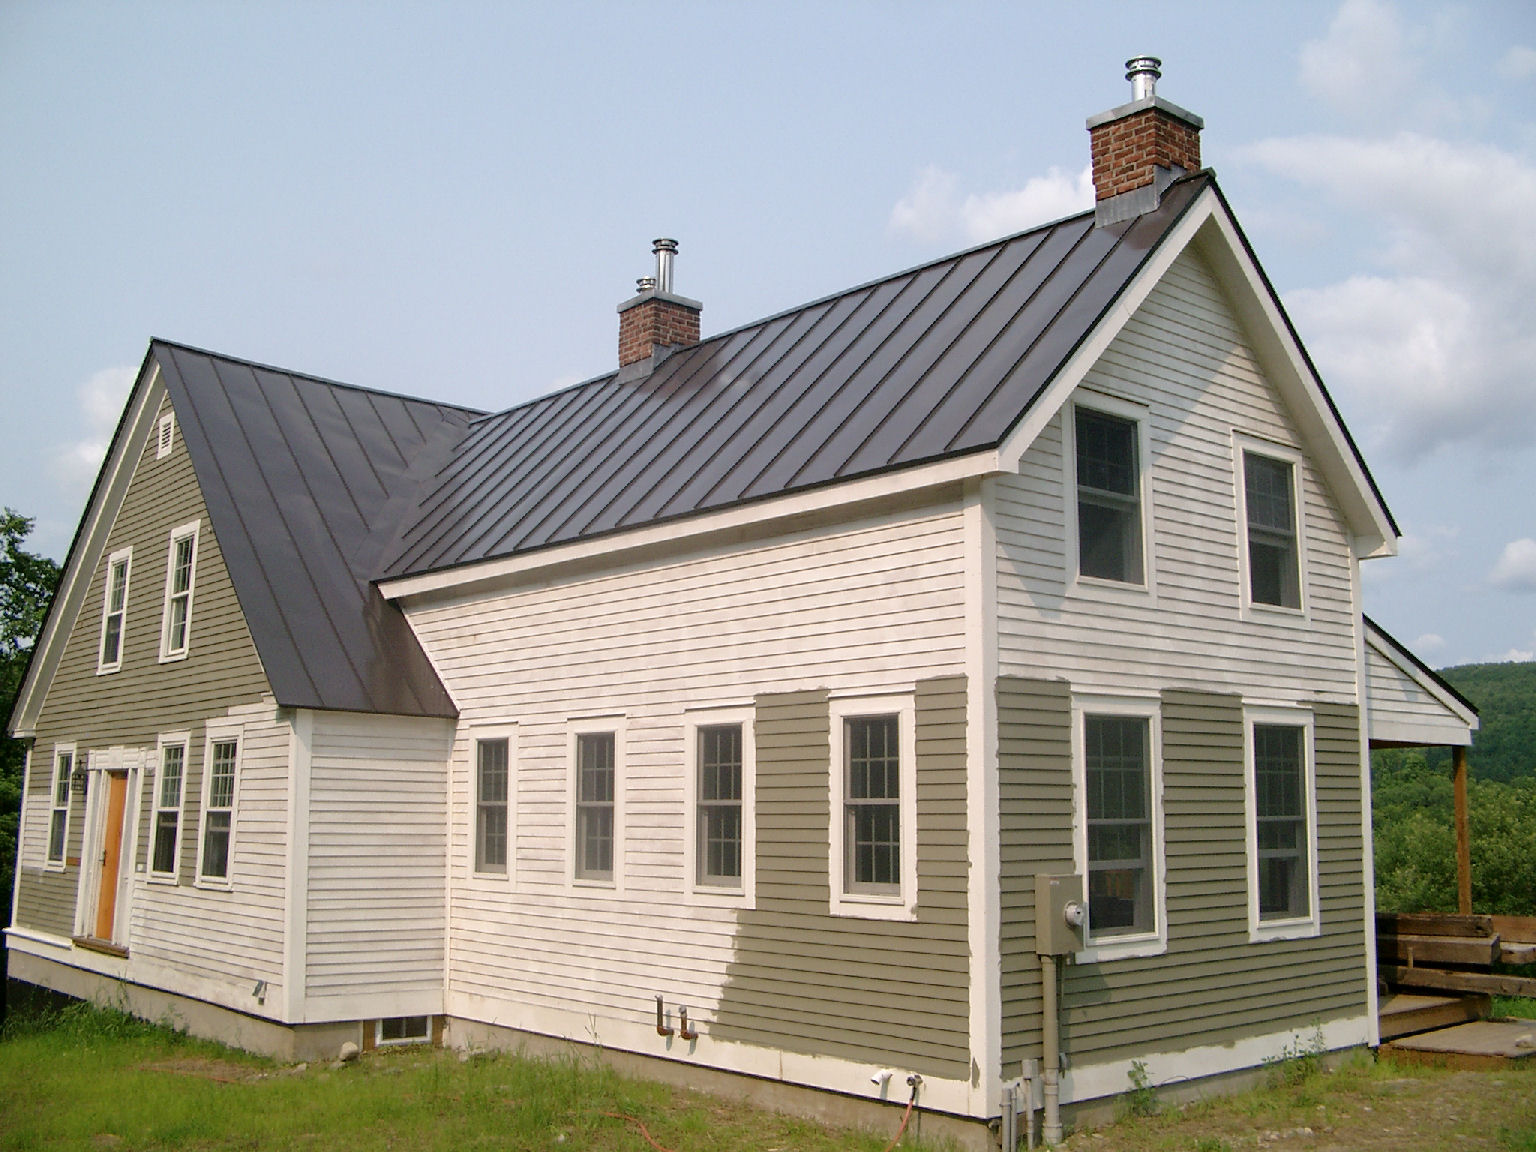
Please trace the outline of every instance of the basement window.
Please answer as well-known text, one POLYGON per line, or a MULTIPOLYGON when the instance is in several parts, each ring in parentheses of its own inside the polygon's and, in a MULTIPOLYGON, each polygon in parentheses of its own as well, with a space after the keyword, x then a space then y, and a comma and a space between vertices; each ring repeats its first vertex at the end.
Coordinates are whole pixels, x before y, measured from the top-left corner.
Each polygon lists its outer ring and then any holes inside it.
POLYGON ((408 1017, 385 1018, 377 1021, 375 1037, 377 1046, 399 1045, 427 1043, 430 1041, 430 1016, 410 1016, 408 1017))

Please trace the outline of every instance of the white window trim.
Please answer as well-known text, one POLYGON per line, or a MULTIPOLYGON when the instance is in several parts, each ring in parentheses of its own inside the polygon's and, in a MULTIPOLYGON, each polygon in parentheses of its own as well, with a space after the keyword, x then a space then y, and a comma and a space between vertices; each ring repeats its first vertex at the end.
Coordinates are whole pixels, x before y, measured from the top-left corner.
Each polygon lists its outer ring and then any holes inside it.
POLYGON ((517 723, 475 725, 469 731, 468 762, 468 801, 466 873, 477 886, 506 887, 513 882, 516 870, 517 780, 519 729, 517 723), (485 872, 477 870, 478 846, 478 746, 481 741, 505 739, 508 745, 507 782, 507 857, 505 872, 485 872))
POLYGON ((96 670, 98 675, 114 673, 121 669, 126 642, 126 623, 132 575, 132 547, 126 547, 110 554, 105 572, 106 576, 103 593, 101 626, 97 646, 98 665, 96 670), (118 614, 121 618, 119 622, 117 660, 110 662, 103 661, 105 638, 107 634, 109 618, 112 614, 110 610, 113 571, 120 561, 124 566, 124 580, 122 608, 118 614))
POLYGON ((574 891, 586 890, 607 893, 622 893, 624 887, 625 809, 626 774, 625 770, 627 718, 621 714, 572 718, 567 721, 567 808, 565 841, 568 858, 565 870, 567 884, 574 891), (577 840, 578 735, 612 733, 614 740, 614 767, 613 872, 611 880, 577 876, 578 849, 577 840))
POLYGON ((385 1039, 383 1033, 384 1018, 374 1020, 374 1045, 379 1048, 412 1045, 431 1044, 433 1017, 429 1014, 417 1016, 387 1018, 396 1020, 419 1019, 424 1020, 426 1025, 425 1035, 418 1037, 412 1037, 385 1039))
POLYGON ((1091 963, 1160 955, 1167 951, 1167 866, 1165 850, 1164 782, 1162 749, 1161 700, 1157 697, 1140 697, 1075 693, 1072 704, 1073 818, 1074 870, 1083 878, 1085 894, 1088 888, 1089 863, 1087 833, 1085 721, 1086 715, 1128 716, 1148 719, 1152 854, 1153 931, 1131 935, 1120 934, 1096 943, 1087 935, 1085 948, 1075 955, 1078 963, 1091 963))
POLYGON ((156 459, 161 459, 170 455, 174 448, 175 438, 175 420, 174 413, 168 411, 159 417, 156 427, 156 459))
POLYGON ((163 663, 185 659, 190 651, 191 627, 194 611, 200 530, 200 519, 174 528, 169 537, 160 637, 159 661, 163 663), (171 650, 170 644, 172 592, 174 579, 176 547, 179 541, 190 536, 192 540, 192 548, 183 641, 182 648, 171 650))
POLYGON ((755 709, 747 706, 689 709, 685 719, 685 834, 684 841, 685 895, 688 903, 747 909, 755 907, 755 709), (742 874, 740 887, 734 888, 699 883, 697 878, 698 856, 698 736, 699 728, 738 724, 741 729, 742 758, 741 805, 742 839, 742 874))
POLYGON ((1234 430, 1232 436, 1234 486, 1236 502, 1241 618, 1245 620, 1293 621, 1310 619, 1310 604, 1308 578, 1306 519, 1303 500, 1304 474, 1304 457, 1296 449, 1234 430), (1292 503, 1294 513, 1299 607, 1290 607, 1254 602, 1252 598, 1248 517, 1246 503, 1246 470, 1245 453, 1250 452, 1291 465, 1292 503))
POLYGON ((1244 705, 1244 774, 1245 828, 1249 942, 1318 937, 1321 931, 1316 792, 1315 719, 1311 709, 1293 706, 1244 705), (1253 731, 1256 723, 1304 728, 1303 746, 1304 764, 1305 810, 1307 821, 1307 847, 1309 916, 1261 922, 1259 915, 1258 862, 1256 827, 1255 755, 1253 731))
POLYGON ((1156 575, 1154 562, 1153 527, 1155 520, 1152 492, 1150 419, 1150 407, 1096 391, 1078 389, 1062 410, 1062 443, 1064 474, 1064 511, 1068 594, 1092 599, 1142 604, 1156 601, 1156 575), (1134 422, 1137 429, 1139 503, 1141 530, 1143 583, 1131 583, 1081 575, 1080 570, 1080 542, 1078 529, 1075 413, 1078 406, 1134 422))
POLYGON ((900 695, 841 697, 830 700, 830 756, 829 785, 830 819, 829 855, 830 911, 832 915, 884 920, 916 921, 918 900, 916 795, 917 789, 914 694, 904 693, 900 695), (845 721, 851 718, 894 715, 898 717, 899 763, 900 890, 898 894, 884 895, 845 892, 845 828, 844 799, 846 787, 845 721))
POLYGON ((185 805, 188 775, 191 769, 191 749, 190 732, 161 733, 157 739, 150 796, 151 809, 146 863, 149 883, 174 885, 179 883, 182 845, 185 831, 185 805), (168 873, 155 870, 155 852, 159 812, 171 810, 160 803, 161 774, 164 766, 164 749, 175 744, 184 747, 177 808, 178 815, 173 868, 168 873))
POLYGON ((206 731, 202 764, 201 798, 197 836, 194 882, 197 887, 219 890, 232 890, 236 844, 237 815, 244 753, 243 727, 238 725, 210 725, 206 731), (229 809, 230 823, 227 853, 227 874, 223 877, 207 877, 203 873, 205 838, 211 792, 214 743, 235 742, 236 748, 232 796, 229 809))
POLYGON ((48 814, 43 843, 44 869, 48 871, 61 872, 67 867, 69 832, 74 791, 72 779, 74 772, 82 770, 79 764, 76 744, 72 742, 64 742, 53 745, 49 789, 49 802, 46 810, 48 814), (51 855, 53 815, 59 810, 56 801, 59 782, 59 758, 66 753, 71 757, 71 779, 66 781, 66 803, 64 807, 64 824, 61 854, 56 860, 51 855))

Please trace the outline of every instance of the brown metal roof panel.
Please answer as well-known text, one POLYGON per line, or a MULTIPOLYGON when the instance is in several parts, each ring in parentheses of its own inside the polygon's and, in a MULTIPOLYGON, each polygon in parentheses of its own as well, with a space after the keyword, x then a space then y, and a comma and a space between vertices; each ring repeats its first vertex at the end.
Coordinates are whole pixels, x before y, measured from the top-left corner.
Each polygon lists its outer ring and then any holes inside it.
POLYGON ((689 456, 709 425, 723 415, 740 395, 754 362, 790 324, 790 317, 783 317, 671 357, 650 387, 655 391, 652 411, 629 438, 632 446, 621 446, 616 454, 626 461, 605 483, 590 485, 586 499, 560 525, 561 535, 585 535, 601 532, 622 521, 623 512, 667 481, 674 468, 689 456))
POLYGON ((687 467, 675 468, 666 485, 630 510, 621 523, 632 526, 656 519, 693 512, 706 505, 709 491, 734 469, 738 460, 758 441, 759 429, 771 422, 773 411, 780 410, 814 379, 816 369, 812 366, 822 357, 828 344, 837 342, 839 331, 864 311, 869 299, 867 291, 852 292, 818 307, 813 316, 808 309, 809 325, 792 324, 775 344, 775 352, 751 387, 741 389, 727 413, 698 443, 687 467))

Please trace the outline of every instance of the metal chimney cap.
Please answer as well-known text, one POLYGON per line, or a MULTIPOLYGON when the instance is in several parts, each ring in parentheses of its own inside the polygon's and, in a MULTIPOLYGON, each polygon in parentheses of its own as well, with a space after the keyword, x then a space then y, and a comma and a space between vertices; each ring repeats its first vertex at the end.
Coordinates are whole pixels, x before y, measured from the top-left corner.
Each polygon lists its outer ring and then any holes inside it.
POLYGON ((1161 77, 1161 59, 1150 56, 1139 56, 1126 61, 1126 79, 1131 81, 1133 89, 1133 102, 1155 96, 1156 81, 1161 77))
POLYGON ((637 290, 642 293, 653 291, 656 287, 657 282, 654 277, 646 276, 637 279, 637 290))
POLYGON ((664 251, 675 254, 678 249, 678 244, 677 240, 669 238, 658 238, 653 241, 653 253, 660 253, 664 251))

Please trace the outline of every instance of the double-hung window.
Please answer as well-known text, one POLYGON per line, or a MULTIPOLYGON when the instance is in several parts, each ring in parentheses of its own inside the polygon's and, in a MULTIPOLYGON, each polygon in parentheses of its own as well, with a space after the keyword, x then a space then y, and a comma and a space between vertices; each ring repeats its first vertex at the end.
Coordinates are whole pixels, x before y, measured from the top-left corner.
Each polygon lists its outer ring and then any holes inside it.
POLYGON ((52 868, 62 868, 66 861, 71 781, 74 768, 75 750, 72 746, 55 748, 50 794, 51 799, 49 831, 46 858, 47 865, 52 868))
POLYGON ((477 737, 474 742, 475 833, 474 856, 474 871, 479 874, 505 876, 508 872, 510 839, 509 832, 509 807, 511 791, 511 738, 505 735, 477 737))
POLYGON ((914 714, 910 697, 885 700, 834 700, 832 707, 834 770, 831 774, 834 821, 832 841, 833 911, 838 914, 910 919, 916 913, 916 783, 914 714))
POLYGON ((577 881, 615 884, 620 831, 618 807, 619 773, 617 732, 613 730, 585 730, 574 733, 574 768, 573 875, 577 881))
POLYGON ((200 523, 195 521, 172 531, 169 544, 161 636, 160 657, 162 661, 184 658, 187 654, 194 592, 196 558, 200 523))
POLYGON ((199 880, 209 882, 216 887, 230 880, 231 852, 239 750, 239 737, 209 739, 205 756, 202 826, 199 848, 198 871, 199 880))
POLYGON ((1298 463, 1244 447, 1242 451, 1242 502, 1245 523, 1244 544, 1249 604, 1300 610, 1303 604, 1301 555, 1296 481, 1298 463))
POLYGON ((103 615, 98 660, 98 674, 119 671, 122 662, 131 559, 131 549, 122 549, 111 554, 108 560, 103 599, 103 615))
POLYGON ((703 725, 696 733, 697 767, 697 816, 696 880, 697 884, 728 888, 741 888, 743 876, 743 746, 741 725, 703 725))
POLYGON ((1250 930, 1254 939, 1311 935, 1318 931, 1314 781, 1311 720, 1307 713, 1250 711, 1248 719, 1248 830, 1250 930))
POLYGON ((1162 861, 1161 780, 1159 751, 1160 721, 1157 700, 1098 699, 1076 706, 1074 735, 1078 797, 1077 853, 1086 877, 1088 950, 1096 960, 1154 953, 1166 947, 1162 861))
POLYGON ((1145 585, 1140 423, 1136 420, 1090 407, 1072 406, 1074 472, 1076 495, 1077 570, 1079 577, 1135 585, 1145 585))
POLYGON ((183 737, 161 738, 154 790, 154 805, 151 844, 150 876, 174 881, 178 873, 181 820, 185 782, 187 741, 183 737))

